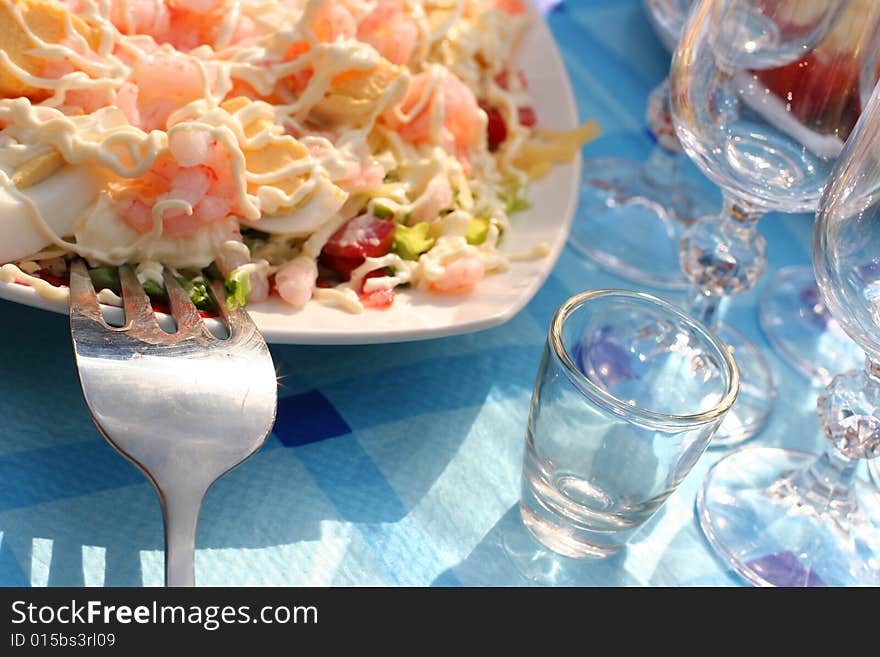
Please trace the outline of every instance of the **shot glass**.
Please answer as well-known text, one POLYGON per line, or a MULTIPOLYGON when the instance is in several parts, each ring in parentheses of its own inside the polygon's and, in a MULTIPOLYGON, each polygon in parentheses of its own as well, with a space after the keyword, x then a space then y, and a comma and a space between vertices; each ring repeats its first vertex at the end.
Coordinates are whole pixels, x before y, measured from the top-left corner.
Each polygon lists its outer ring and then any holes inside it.
POLYGON ((618 290, 595 290, 576 295, 560 306, 553 319, 534 389, 527 428, 520 510, 525 527, 543 544, 556 553, 575 558, 608 556, 618 551, 678 487, 707 446, 736 397, 739 386, 739 374, 730 352, 710 330, 672 304, 648 294, 618 290))

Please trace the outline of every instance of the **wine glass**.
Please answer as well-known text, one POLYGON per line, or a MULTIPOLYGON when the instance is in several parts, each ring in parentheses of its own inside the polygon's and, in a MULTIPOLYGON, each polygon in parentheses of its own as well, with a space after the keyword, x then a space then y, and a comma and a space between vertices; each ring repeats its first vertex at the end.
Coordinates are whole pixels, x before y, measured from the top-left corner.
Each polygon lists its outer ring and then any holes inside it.
POLYGON ((666 49, 670 52, 674 50, 690 9, 694 0, 644 0, 645 9, 655 31, 666 49))
MULTIPOLYGON (((764 288, 759 305, 761 326, 772 345, 780 356, 815 383, 826 385, 835 373, 859 367, 863 357, 862 351, 846 334, 822 302, 812 267, 808 265, 781 268, 764 288)), ((850 95, 849 102, 867 101, 880 73, 880 30, 871 38, 858 70, 859 87, 856 94, 855 85, 830 84, 831 89, 837 88, 850 95)), ((860 12, 860 2, 851 2, 846 10, 852 13, 860 12)), ((855 63, 846 73, 853 80, 856 75, 855 63)))
POLYGON ((817 404, 819 422, 828 442, 823 456, 796 451, 754 447, 737 450, 715 464, 704 481, 697 503, 700 523, 713 548, 734 569, 755 585, 880 585, 880 496, 875 488, 855 477, 859 460, 880 457, 880 89, 878 85, 844 149, 821 200, 814 229, 813 264, 823 301, 843 329, 865 352, 864 368, 840 374, 822 391, 817 404))
MULTIPOLYGON (((678 242, 684 229, 699 217, 716 211, 717 203, 712 197, 710 183, 702 180, 684 155, 673 130, 669 107, 668 84, 665 79, 649 96, 646 113, 647 131, 654 145, 646 162, 618 157, 600 157, 585 161, 578 213, 571 231, 570 242, 574 248, 616 274, 652 287, 666 289, 686 289, 687 283, 678 263, 678 242)), ((645 0, 645 8, 661 41, 671 51, 674 47, 692 0, 645 0)))
POLYGON ((759 349, 743 335, 719 322, 719 312, 730 297, 752 289, 767 269, 766 244, 757 229, 758 219, 769 211, 814 212, 826 180, 859 113, 859 105, 848 102, 853 94, 829 88, 829 81, 839 80, 858 91, 858 67, 878 24, 878 5, 870 0, 816 3, 810 0, 702 0, 694 5, 673 58, 670 77, 671 103, 675 129, 685 151, 722 191, 724 199, 722 214, 702 219, 683 234, 680 256, 683 269, 693 286, 686 301, 689 311, 714 328, 733 351, 743 379, 740 397, 716 437, 716 444, 732 445, 755 435, 765 424, 776 394, 770 369, 759 349))

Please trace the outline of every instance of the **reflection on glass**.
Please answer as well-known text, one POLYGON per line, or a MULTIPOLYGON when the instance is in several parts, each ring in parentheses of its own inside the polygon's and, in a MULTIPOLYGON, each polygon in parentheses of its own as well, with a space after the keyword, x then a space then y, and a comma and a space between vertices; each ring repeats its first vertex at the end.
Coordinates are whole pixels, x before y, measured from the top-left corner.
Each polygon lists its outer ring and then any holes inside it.
POLYGON ((714 327, 733 350, 742 375, 742 394, 719 432, 718 443, 735 444, 757 433, 766 422, 774 397, 774 386, 766 360, 751 341, 717 320, 724 300, 752 289, 767 269, 765 241, 756 228, 759 217, 770 211, 797 212, 814 211, 827 178, 860 112, 860 70, 878 26, 880 4, 868 0, 817 3, 794 0, 771 2, 760 0, 703 0, 695 5, 674 56, 670 79, 672 109, 676 131, 687 154, 724 192, 724 211, 718 216, 706 218, 687 230, 681 242, 681 266, 694 287, 689 296, 689 310, 714 327))
POLYGON ((825 304, 849 336, 865 351, 864 368, 838 374, 820 395, 817 405, 819 424, 828 441, 822 456, 779 449, 757 448, 739 450, 719 461, 706 478, 698 502, 701 527, 720 556, 751 582, 758 585, 797 586, 830 585, 880 585, 880 495, 875 488, 856 477, 859 461, 880 457, 880 89, 879 85, 837 163, 818 211, 814 234, 813 266, 825 304))

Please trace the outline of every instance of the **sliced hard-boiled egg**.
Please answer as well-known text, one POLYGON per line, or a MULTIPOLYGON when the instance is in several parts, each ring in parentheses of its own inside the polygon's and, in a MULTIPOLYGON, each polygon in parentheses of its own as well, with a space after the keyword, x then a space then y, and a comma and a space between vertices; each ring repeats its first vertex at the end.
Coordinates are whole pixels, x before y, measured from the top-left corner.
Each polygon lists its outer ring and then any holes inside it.
POLYGON ((314 176, 307 184, 315 186, 311 194, 295 207, 283 210, 276 215, 266 216, 256 222, 242 220, 241 223, 268 233, 296 236, 308 236, 329 220, 335 217, 347 199, 349 195, 332 182, 326 174, 314 176))
POLYGON ((25 258, 50 245, 53 238, 71 236, 76 223, 86 208, 92 203, 99 191, 106 183, 106 179, 96 167, 84 165, 62 165, 37 182, 30 184, 15 175, 14 170, 0 166, 9 178, 5 186, 0 187, 0 263, 15 261, 25 258))

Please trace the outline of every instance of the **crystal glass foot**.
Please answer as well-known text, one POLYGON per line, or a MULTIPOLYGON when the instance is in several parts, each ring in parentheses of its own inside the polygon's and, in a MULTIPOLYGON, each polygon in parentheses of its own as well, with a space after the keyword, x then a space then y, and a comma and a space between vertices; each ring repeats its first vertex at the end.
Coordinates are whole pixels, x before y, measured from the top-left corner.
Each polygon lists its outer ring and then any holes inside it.
POLYGON ((664 81, 650 94, 646 120, 657 143, 646 162, 616 157, 585 160, 577 215, 571 230, 570 243, 577 250, 615 274, 651 287, 666 289, 685 289, 688 283, 680 269, 678 257, 678 244, 684 230, 699 218, 717 210, 707 186, 682 152, 674 133, 669 107, 668 84, 664 81))
POLYGON ((620 550, 602 560, 593 559, 571 558, 545 547, 521 522, 518 527, 506 526, 498 538, 498 547, 512 566, 518 576, 529 586, 573 587, 594 584, 598 577, 600 582, 609 577, 615 579, 616 565, 625 563, 626 549, 620 550))
MULTIPOLYGON (((682 232, 696 218, 718 209, 699 185, 680 177, 675 184, 661 183, 650 169, 652 164, 617 158, 597 158, 584 162, 584 172, 577 215, 572 228, 570 242, 573 247, 613 273, 651 287, 665 289, 683 289, 688 285, 678 262, 678 245, 682 232)), ((685 156, 670 154, 672 158, 685 156)))
MULTIPOLYGON (((747 580, 758 585, 793 586, 880 586, 880 495, 874 486, 857 477, 860 461, 880 458, 880 322, 876 310, 880 295, 880 201, 880 86, 876 88, 832 172, 817 212, 813 243, 813 267, 824 305, 866 355, 863 368, 834 376, 817 399, 818 424, 827 440, 824 453, 820 456, 769 448, 749 448, 736 451, 716 463, 706 477, 697 504, 701 528, 718 555, 747 580)), ((880 6, 874 6, 875 18, 880 19, 880 6)))
POLYGON ((822 469, 835 467, 814 454, 771 448, 748 447, 736 451, 719 461, 709 472, 697 499, 700 526, 712 546, 725 562, 754 586, 880 586, 880 561, 877 556, 880 545, 880 497, 875 487, 856 479, 851 489, 833 490, 824 484, 829 479, 822 469))
POLYGON ((865 355, 842 329, 839 324, 830 314, 821 298, 812 266, 797 266, 780 269, 766 285, 762 295, 759 308, 762 329, 778 354, 788 363, 816 384, 826 385, 835 373, 860 368, 865 355))
POLYGON ((742 443, 758 434, 765 425, 775 402, 776 390, 770 366, 759 347, 741 333, 728 325, 722 323, 714 327, 715 332, 731 351, 740 373, 740 391, 736 401, 727 414, 711 443, 710 448, 728 448, 742 443))

